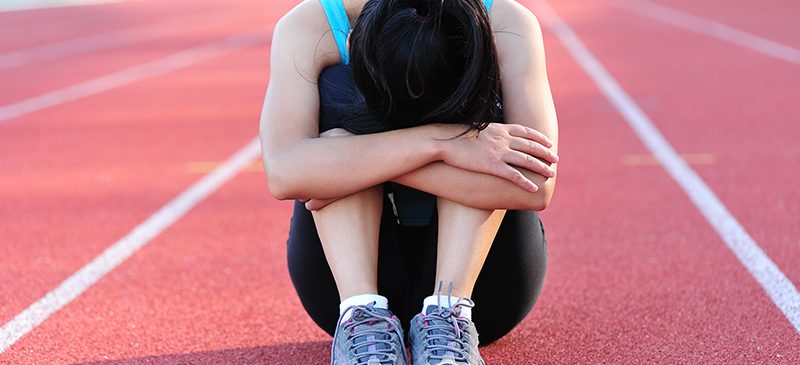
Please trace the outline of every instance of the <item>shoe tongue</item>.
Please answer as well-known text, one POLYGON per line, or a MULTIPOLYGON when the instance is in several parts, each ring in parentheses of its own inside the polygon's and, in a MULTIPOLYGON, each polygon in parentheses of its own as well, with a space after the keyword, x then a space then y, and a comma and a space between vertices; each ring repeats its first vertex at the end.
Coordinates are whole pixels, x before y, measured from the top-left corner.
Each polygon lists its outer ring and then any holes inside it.
MULTIPOLYGON (((390 331, 389 323, 383 320, 376 318, 369 318, 364 311, 356 310, 351 320, 356 321, 361 321, 366 319, 365 323, 354 326, 352 330, 355 334, 367 330, 373 330, 369 334, 363 335, 358 335, 353 341, 354 344, 359 344, 366 341, 383 340, 391 340, 390 334, 375 333, 374 330, 383 330, 390 331)), ((363 353, 368 351, 373 352, 377 350, 384 350, 392 348, 387 344, 383 343, 379 343, 358 349, 355 354, 363 353)), ((376 308, 372 310, 386 317, 391 317, 391 313, 387 310, 376 308)), ((370 359, 359 359, 362 361, 369 360, 368 364, 372 364, 372 362, 381 360, 372 355, 370 359)))
MULTIPOLYGON (((386 309, 385 309, 377 307, 370 307, 371 311, 378 314, 382 316, 390 317, 393 315, 386 309)), ((367 316, 367 312, 363 309, 358 308, 353 311, 355 311, 354 316, 359 316, 362 318, 367 316)))
POLYGON ((443 312, 447 314, 446 312, 449 311, 454 313, 458 316, 460 311, 459 309, 455 309, 448 307, 444 306, 430 305, 426 308, 425 314, 427 315, 431 315, 432 313, 436 313, 443 312))
MULTIPOLYGON (((372 327, 384 328, 388 328, 389 326, 388 322, 378 318, 371 316, 365 311, 360 309, 356 309, 353 314, 350 320, 355 321, 361 321, 366 320, 363 324, 356 326, 356 330, 357 330, 365 326, 372 327)), ((381 316, 384 316, 388 318, 392 318, 392 314, 388 310, 379 308, 373 308, 371 311, 381 316)))
MULTIPOLYGON (((434 305, 431 305, 426 308, 426 321, 430 321, 438 325, 447 326, 447 330, 439 329, 431 330, 429 334, 436 335, 442 335, 455 336, 456 331, 449 317, 454 315, 457 316, 459 315, 458 311, 448 307, 442 307, 434 305)), ((431 362, 430 365, 442 365, 457 364, 454 358, 454 353, 450 351, 440 350, 434 350, 433 353, 439 356, 443 356, 443 359, 433 360, 437 362, 431 362)), ((457 342, 451 341, 446 341, 442 339, 432 340, 437 344, 455 348, 460 348, 460 346, 457 342)))
POLYGON ((429 362, 429 365, 458 365, 458 363, 455 359, 452 354, 448 354, 441 359, 439 360, 432 360, 435 362, 429 362))
POLYGON ((373 321, 368 321, 363 324, 358 325, 354 327, 354 332, 356 332, 357 333, 367 329, 388 329, 389 327, 387 323, 383 321, 375 320, 373 321))

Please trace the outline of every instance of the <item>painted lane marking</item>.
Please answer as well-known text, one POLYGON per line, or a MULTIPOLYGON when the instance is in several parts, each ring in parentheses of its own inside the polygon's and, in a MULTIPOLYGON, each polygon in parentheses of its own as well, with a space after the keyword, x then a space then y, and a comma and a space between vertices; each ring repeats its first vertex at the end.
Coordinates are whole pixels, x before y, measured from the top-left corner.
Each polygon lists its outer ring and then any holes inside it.
POLYGON ((536 13, 624 118, 643 143, 660 162, 669 175, 675 180, 741 263, 762 287, 769 297, 799 334, 800 332, 800 294, 794 285, 764 252, 740 224, 708 186, 678 155, 673 148, 648 117, 580 40, 573 30, 562 20, 546 0, 529 0, 537 5, 536 13))
MULTIPOLYGON (((184 168, 186 172, 191 173, 207 173, 217 168, 221 163, 220 161, 196 161, 185 164, 184 168)), ((260 160, 258 161, 254 161, 249 165, 244 168, 241 172, 255 172, 264 173, 263 166, 260 160)))
POLYGON ((125 1, 134 1, 132 0, 5 0, 0 3, 0 12, 6 12, 32 10, 38 9, 60 7, 82 6, 91 5, 97 5, 111 3, 117 3, 125 1))
MULTIPOLYGON (((659 161, 653 154, 629 154, 623 156, 623 163, 632 166, 654 166, 661 165, 659 161)), ((716 163, 717 159, 716 154, 706 153, 694 153, 680 154, 679 157, 686 163, 692 165, 710 165, 716 163)))
POLYGON ((109 32, 85 36, 35 47, 2 53, 0 53, 0 70, 23 66, 46 61, 50 61, 116 47, 120 47, 152 40, 163 39, 170 28, 184 29, 196 24, 212 25, 228 23, 230 14, 220 14, 220 10, 213 12, 186 16, 159 23, 121 29, 109 32))
POLYGON ((260 156, 259 138, 254 138, 226 161, 173 199, 86 265, 73 274, 58 286, 16 316, 0 328, 0 353, 4 352, 17 341, 44 321, 83 293, 178 220, 199 203, 218 189, 243 169, 247 167, 260 156))
POLYGON ((713 37, 772 57, 796 64, 800 64, 800 49, 779 43, 739 29, 722 23, 686 13, 653 2, 642 0, 610 0, 612 4, 623 10, 643 16, 677 27, 713 37))
POLYGON ((223 56, 242 49, 265 43, 269 38, 272 28, 260 27, 253 30, 247 31, 193 48, 182 51, 157 60, 138 65, 71 86, 52 91, 4 106, 0 106, 0 123, 48 108, 131 84, 140 81, 183 69, 207 60, 223 56))

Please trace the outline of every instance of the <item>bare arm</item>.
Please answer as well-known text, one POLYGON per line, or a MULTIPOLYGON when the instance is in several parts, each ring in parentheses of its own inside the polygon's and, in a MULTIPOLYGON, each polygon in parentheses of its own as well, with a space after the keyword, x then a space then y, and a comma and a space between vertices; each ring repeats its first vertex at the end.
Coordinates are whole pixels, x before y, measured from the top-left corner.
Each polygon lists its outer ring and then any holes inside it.
POLYGON ((504 178, 529 191, 536 191, 538 187, 511 165, 522 166, 530 170, 545 173, 547 168, 542 162, 521 151, 533 148, 543 149, 552 145, 544 135, 532 129, 519 126, 496 125, 481 133, 478 138, 440 141, 458 134, 459 127, 452 125, 429 125, 382 133, 336 138, 319 138, 318 122, 319 98, 317 85, 308 80, 317 80, 322 69, 338 60, 338 55, 326 24, 318 25, 314 18, 324 18, 319 2, 306 1, 302 3, 283 18, 276 28, 271 51, 271 76, 260 123, 263 160, 272 194, 279 199, 325 199, 346 196, 419 169, 435 161, 443 161, 454 167, 504 178), (322 55, 317 55, 317 49, 330 50, 322 55))
MULTIPOLYGON (((393 181, 465 205, 479 209, 543 210, 546 206, 543 194, 528 192, 507 180, 490 175, 459 169, 440 162, 435 162, 408 174, 399 177, 393 181)), ((523 170, 522 171, 537 184, 541 184, 545 178, 538 174, 523 170)))
POLYGON ((555 177, 547 178, 537 173, 521 168, 517 168, 521 173, 540 187, 535 193, 524 189, 506 179, 495 176, 462 169, 437 161, 416 170, 393 179, 395 182, 478 209, 544 210, 548 205, 552 196, 555 177))
POLYGON ((323 17, 321 8, 317 2, 305 2, 294 9, 281 20, 275 30, 271 52, 271 74, 260 122, 260 133, 264 165, 272 194, 279 199, 292 199, 324 198, 346 195, 365 189, 421 167, 438 159, 436 142, 432 137, 435 125, 368 135, 331 139, 319 138, 318 123, 319 97, 316 81, 324 66, 335 63, 335 52, 319 54, 318 49, 335 49, 333 41, 326 28, 317 26, 310 18, 323 17))
MULTIPOLYGON (((496 36, 504 98, 504 115, 506 120, 533 128, 546 134, 553 143, 552 151, 557 152, 558 131, 555 110, 546 73, 542 34, 537 20, 528 10, 513 2, 502 2, 505 8, 496 12, 504 26, 496 36)), ((518 169, 540 188, 537 192, 527 191, 508 181, 494 176, 463 170, 438 161, 414 171, 395 178, 394 181, 472 207, 484 209, 526 209, 541 210, 546 208, 551 199, 555 184, 555 177, 548 178, 525 169, 518 169)))

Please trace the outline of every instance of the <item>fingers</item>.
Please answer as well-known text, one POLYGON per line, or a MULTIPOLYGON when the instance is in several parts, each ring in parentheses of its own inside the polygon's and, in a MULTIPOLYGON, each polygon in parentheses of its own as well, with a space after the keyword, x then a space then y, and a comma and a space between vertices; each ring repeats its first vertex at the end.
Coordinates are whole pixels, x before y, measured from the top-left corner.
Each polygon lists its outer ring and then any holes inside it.
POLYGON ((526 169, 539 174, 547 178, 555 177, 556 173, 554 169, 544 162, 526 153, 515 151, 511 151, 506 154, 504 160, 506 163, 526 169))
POLYGON ((534 141, 539 143, 543 145, 548 148, 552 148, 554 145, 552 141, 544 134, 532 128, 520 125, 514 124, 508 124, 509 128, 509 132, 512 136, 519 137, 534 141))
POLYGON ((496 176, 507 179, 508 180, 524 189, 533 193, 537 192, 539 188, 534 182, 529 179, 519 171, 507 164, 503 164, 504 166, 497 171, 496 176))
POLYGON ((537 142, 523 138, 514 138, 510 144, 510 148, 544 160, 550 163, 557 163, 559 159, 557 155, 550 149, 537 142))
POLYGON ((307 210, 312 211, 320 209, 317 205, 315 200, 313 199, 306 201, 304 205, 307 210))
POLYGON ((305 204, 306 209, 310 211, 316 211, 321 209, 325 207, 331 203, 337 200, 338 199, 309 199, 305 204))

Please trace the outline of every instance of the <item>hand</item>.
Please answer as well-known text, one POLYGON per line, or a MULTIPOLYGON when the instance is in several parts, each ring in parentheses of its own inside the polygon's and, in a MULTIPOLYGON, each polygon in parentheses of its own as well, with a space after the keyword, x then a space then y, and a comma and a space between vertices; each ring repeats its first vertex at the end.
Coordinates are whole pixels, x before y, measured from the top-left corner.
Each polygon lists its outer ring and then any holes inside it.
MULTIPOLYGON (((516 166, 539 174, 547 178, 555 177, 555 170, 548 165, 558 162, 556 154, 551 150, 553 143, 542 133, 531 128, 514 124, 490 123, 488 127, 480 132, 473 131, 454 139, 444 139, 442 151, 443 161, 449 165, 467 170, 493 175, 509 180, 524 189, 533 192, 538 191, 538 186, 512 166, 516 166)), ((446 128, 451 136, 458 135, 458 130, 463 131, 464 125, 458 125, 458 128, 446 128)))

